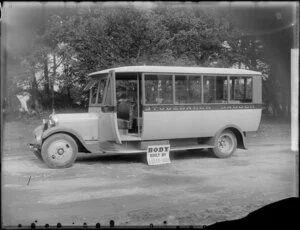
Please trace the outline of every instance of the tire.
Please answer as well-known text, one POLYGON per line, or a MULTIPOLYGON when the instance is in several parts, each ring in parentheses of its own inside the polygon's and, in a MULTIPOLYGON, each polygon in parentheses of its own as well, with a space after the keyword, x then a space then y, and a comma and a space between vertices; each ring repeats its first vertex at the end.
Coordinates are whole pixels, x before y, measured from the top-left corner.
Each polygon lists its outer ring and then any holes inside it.
POLYGON ((228 158, 232 156, 236 149, 237 145, 237 140, 235 135, 232 131, 228 130, 225 130, 219 134, 215 139, 214 148, 212 148, 212 151, 214 155, 218 158, 228 158))
POLYGON ((76 143, 74 139, 68 135, 64 134, 54 134, 45 140, 42 146, 42 150, 41 151, 42 158, 46 165, 50 168, 66 168, 71 167, 74 163, 77 157, 78 152, 78 148, 76 143))

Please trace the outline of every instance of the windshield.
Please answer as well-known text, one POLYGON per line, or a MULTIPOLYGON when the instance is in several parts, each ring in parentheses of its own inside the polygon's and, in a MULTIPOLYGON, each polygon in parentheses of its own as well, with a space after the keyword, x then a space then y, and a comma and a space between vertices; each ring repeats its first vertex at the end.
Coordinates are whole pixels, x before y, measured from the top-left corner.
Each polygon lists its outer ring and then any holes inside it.
POLYGON ((102 78, 99 82, 98 93, 97 102, 95 103, 100 104, 104 103, 103 102, 104 95, 105 91, 106 81, 107 78, 102 78))
POLYGON ((105 92, 106 83, 107 77, 104 77, 100 79, 94 79, 90 81, 92 82, 89 82, 86 88, 89 87, 88 89, 90 90, 90 104, 95 105, 99 104, 98 105, 103 103, 103 100, 105 92))

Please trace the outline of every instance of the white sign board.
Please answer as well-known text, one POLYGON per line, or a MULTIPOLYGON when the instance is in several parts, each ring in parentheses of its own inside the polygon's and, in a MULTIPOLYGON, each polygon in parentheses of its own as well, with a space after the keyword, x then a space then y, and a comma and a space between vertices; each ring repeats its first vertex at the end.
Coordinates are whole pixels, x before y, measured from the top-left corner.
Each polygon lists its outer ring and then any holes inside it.
POLYGON ((170 145, 155 145, 151 146, 148 146, 147 151, 147 159, 148 165, 156 165, 170 163, 169 153, 170 149, 170 145))

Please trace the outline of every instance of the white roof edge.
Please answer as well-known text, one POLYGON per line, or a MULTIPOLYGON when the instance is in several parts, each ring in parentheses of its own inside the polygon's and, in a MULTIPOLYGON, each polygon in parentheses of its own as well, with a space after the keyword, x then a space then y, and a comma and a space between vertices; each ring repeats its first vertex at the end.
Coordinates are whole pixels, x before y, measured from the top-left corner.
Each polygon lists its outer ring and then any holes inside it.
POLYGON ((234 75, 261 75, 261 72, 254 71, 242 69, 226 68, 203 67, 189 67, 169 66, 126 66, 122 67, 119 67, 115 68, 107 69, 100 71, 94 72, 87 75, 89 76, 101 74, 106 74, 110 71, 113 70, 117 73, 135 72, 152 73, 168 73, 189 74, 220 74, 225 75, 223 74, 234 75))

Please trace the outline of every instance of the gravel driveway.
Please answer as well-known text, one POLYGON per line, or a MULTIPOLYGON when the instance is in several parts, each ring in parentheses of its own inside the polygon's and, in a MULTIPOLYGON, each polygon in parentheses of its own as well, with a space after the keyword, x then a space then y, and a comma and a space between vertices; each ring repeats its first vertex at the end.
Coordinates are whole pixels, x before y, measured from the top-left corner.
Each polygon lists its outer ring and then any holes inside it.
POLYGON ((49 169, 27 148, 26 144, 32 141, 32 130, 42 121, 35 119, 25 121, 14 121, 6 122, 4 126, 4 136, 2 156, 2 222, 4 226, 29 225, 34 222, 38 225, 56 225, 59 221, 63 226, 70 225, 82 225, 85 221, 89 226, 97 224, 108 225, 110 220, 114 220, 116 225, 162 225, 165 221, 166 225, 208 225, 216 222, 240 218, 261 207, 279 200, 296 195, 296 154, 290 151, 290 125, 286 123, 267 122, 263 121, 258 132, 250 134, 247 138, 248 150, 237 150, 233 157, 226 159, 216 159, 207 151, 184 151, 170 153, 171 164, 156 166, 148 166, 145 162, 145 155, 107 156, 87 155, 81 154, 73 167, 66 169, 49 169))

